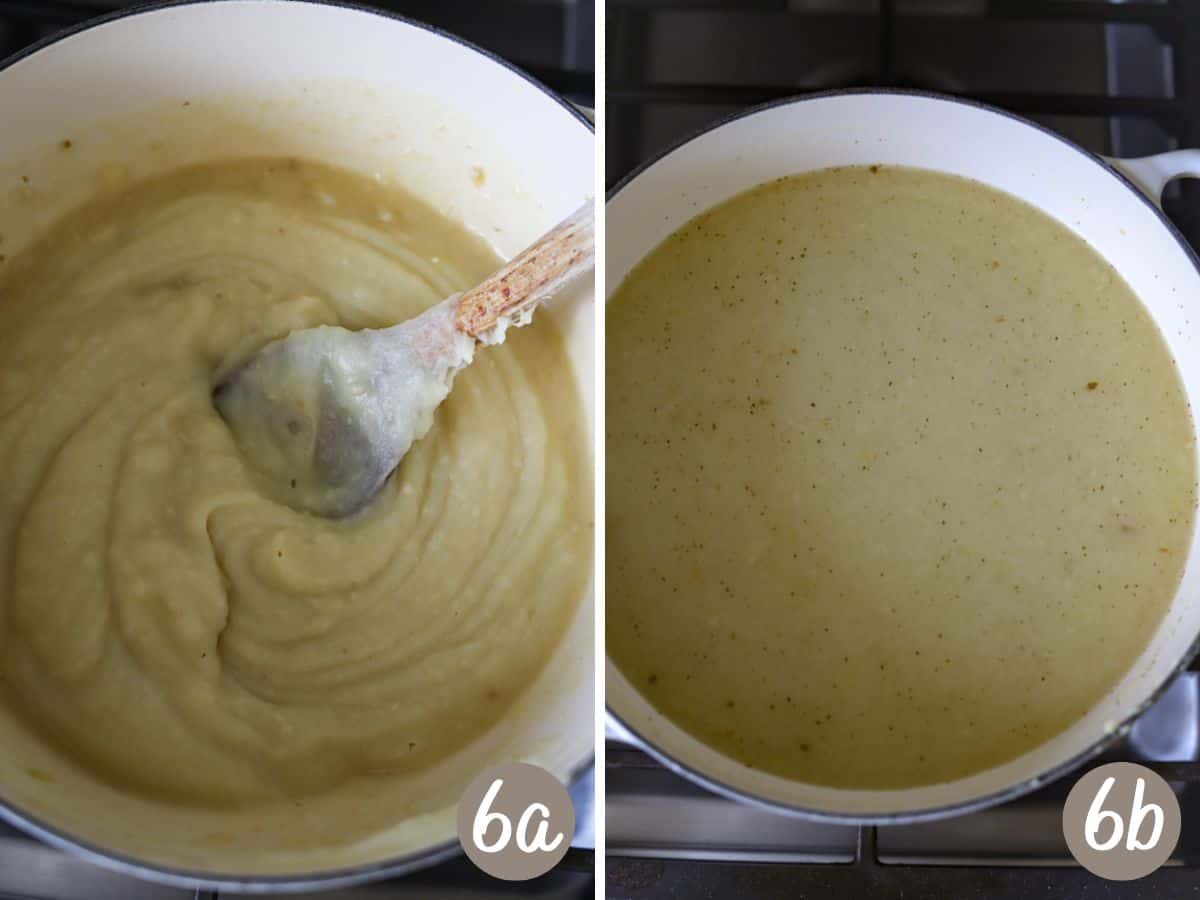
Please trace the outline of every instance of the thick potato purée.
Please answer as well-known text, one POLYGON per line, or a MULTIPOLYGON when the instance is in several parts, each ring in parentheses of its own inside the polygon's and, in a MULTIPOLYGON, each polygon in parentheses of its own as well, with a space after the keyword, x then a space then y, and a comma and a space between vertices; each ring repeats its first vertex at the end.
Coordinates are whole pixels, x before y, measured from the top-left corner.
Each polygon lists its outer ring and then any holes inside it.
POLYGON ((561 339, 549 321, 513 334, 504 346, 481 352, 438 412, 435 424, 364 514, 336 522, 289 509, 248 469, 210 398, 221 370, 288 331, 330 323, 356 328, 392 325, 480 279, 498 263, 485 246, 412 198, 345 172, 293 160, 247 160, 178 171, 97 200, 69 217, 30 250, 0 265, 0 455, 8 477, 0 503, 0 642, 5 698, 80 759, 116 783, 196 804, 242 804, 329 790, 350 775, 414 770, 456 750, 498 720, 547 661, 585 587, 591 547, 589 455, 576 392, 561 339))

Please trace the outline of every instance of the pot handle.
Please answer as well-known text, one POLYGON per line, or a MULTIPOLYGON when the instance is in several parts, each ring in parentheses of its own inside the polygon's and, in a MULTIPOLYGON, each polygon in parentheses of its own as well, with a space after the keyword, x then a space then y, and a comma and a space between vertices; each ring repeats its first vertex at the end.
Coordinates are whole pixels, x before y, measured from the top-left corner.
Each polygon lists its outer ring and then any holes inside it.
POLYGON ((1106 157, 1105 161, 1111 166, 1130 180, 1157 204, 1161 205, 1162 192, 1168 182, 1180 176, 1200 177, 1200 149, 1182 149, 1144 157, 1127 159, 1106 157))

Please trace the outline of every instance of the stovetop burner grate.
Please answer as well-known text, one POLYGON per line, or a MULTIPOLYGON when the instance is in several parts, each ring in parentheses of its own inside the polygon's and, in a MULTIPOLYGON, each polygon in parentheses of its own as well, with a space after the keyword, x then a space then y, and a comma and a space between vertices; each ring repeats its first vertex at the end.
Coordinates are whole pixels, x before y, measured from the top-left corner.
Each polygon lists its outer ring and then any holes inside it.
POLYGON ((984 897, 995 900, 1082 896, 1134 900, 1194 895, 1200 863, 1200 673, 1187 671, 1116 746, 1089 766, 1120 760, 1140 762, 1171 783, 1180 801, 1185 827, 1169 865, 1134 883, 1102 882, 1073 863, 1061 833, 1061 810, 1074 778, 1070 775, 1031 794, 983 812, 926 824, 862 828, 811 822, 727 800, 690 784, 623 739, 618 729, 612 728, 606 750, 607 896, 627 900, 655 900, 689 896, 779 898, 802 896, 893 897, 984 897))
MULTIPOLYGON (((1181 147, 1200 147, 1200 4, 1191 0, 1115 2, 1092 0, 677 0, 607 0, 606 173, 610 187, 644 160, 710 123, 752 105, 820 90, 867 86, 918 88, 948 93, 994 105, 1038 121, 1102 155, 1138 156, 1181 147)), ((1200 184, 1172 185, 1163 205, 1192 246, 1200 246, 1200 184)))

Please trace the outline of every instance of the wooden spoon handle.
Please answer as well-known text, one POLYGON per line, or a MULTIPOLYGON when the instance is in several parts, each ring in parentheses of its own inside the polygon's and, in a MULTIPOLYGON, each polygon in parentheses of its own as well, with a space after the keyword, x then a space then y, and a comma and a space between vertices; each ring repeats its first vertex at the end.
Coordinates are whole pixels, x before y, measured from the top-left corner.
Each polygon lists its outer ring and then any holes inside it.
POLYGON ((503 317, 519 315, 530 310, 553 295, 577 276, 591 269, 594 264, 594 228, 593 203, 589 201, 533 244, 484 281, 461 296, 455 314, 455 326, 460 332, 477 339, 495 325, 503 317))

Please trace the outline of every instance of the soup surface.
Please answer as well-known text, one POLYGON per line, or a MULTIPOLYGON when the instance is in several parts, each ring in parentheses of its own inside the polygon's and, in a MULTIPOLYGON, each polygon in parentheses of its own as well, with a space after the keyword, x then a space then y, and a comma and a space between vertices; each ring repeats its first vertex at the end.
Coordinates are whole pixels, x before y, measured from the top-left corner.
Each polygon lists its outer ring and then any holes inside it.
MULTIPOLYGON (((0 498, 0 648, 3 700, 113 784, 190 804, 243 805, 324 792, 355 775, 381 779, 426 767, 458 749, 499 720, 549 659, 584 589, 592 553, 590 457, 576 388, 561 337, 548 319, 479 354, 436 415, 435 424, 364 513, 340 521, 314 517, 282 505, 248 466, 210 400, 217 373, 275 338, 322 323, 357 328, 391 325, 476 282, 499 262, 484 244, 411 197, 364 177, 298 160, 252 159, 187 169, 115 190, 73 214, 31 248, 0 266, 0 454, 8 485, 0 498)), ((327 831, 356 831, 358 822, 319 823, 327 831)))
POLYGON ((898 788, 950 780, 1007 761, 1062 731, 1112 688, 1147 644, 1173 596, 1191 536, 1196 477, 1190 413, 1172 359, 1153 322, 1119 275, 1075 234, 1020 201, 974 182, 925 171, 873 166, 826 170, 767 184, 730 200, 686 224, 643 260, 612 296, 607 314, 607 642, 612 660, 656 707, 698 739, 751 766, 794 779, 847 788, 898 788))

